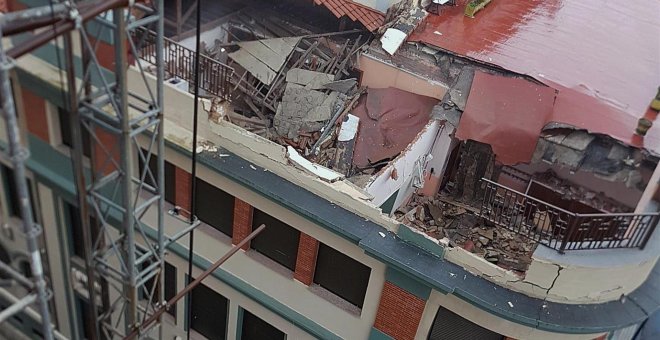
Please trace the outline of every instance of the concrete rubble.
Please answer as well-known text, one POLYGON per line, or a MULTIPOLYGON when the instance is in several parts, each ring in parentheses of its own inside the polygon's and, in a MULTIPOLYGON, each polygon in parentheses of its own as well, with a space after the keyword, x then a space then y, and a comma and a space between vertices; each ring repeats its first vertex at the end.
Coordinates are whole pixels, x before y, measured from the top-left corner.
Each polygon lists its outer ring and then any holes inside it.
POLYGON ((536 247, 534 242, 507 230, 486 225, 477 215, 478 209, 466 204, 454 201, 448 198, 440 196, 435 198, 425 197, 415 195, 409 204, 400 208, 394 214, 395 218, 403 224, 421 231, 434 238, 439 240, 447 238, 450 247, 460 247, 500 267, 521 273, 525 272, 531 261, 531 257, 536 247))

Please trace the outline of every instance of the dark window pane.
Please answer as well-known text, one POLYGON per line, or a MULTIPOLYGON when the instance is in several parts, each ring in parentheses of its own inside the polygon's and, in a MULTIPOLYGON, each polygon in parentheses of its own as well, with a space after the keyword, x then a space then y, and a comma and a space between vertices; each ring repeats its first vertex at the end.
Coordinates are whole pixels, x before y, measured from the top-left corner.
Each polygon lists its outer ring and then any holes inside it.
POLYGON ((241 331, 241 340, 259 340, 266 339, 270 340, 285 339, 285 335, 283 332, 254 315, 247 310, 243 310, 243 319, 241 331))
MULTIPOLYGON (((70 224, 71 236, 71 244, 72 254, 81 258, 84 258, 84 239, 81 219, 80 218, 80 213, 79 209, 75 206, 65 202, 66 209, 66 213, 70 224)), ((98 232, 95 228, 96 221, 92 216, 90 219, 90 226, 93 230, 92 237, 92 242, 96 242, 98 236, 98 232)))
POLYGON ((321 286, 360 308, 362 308, 368 284, 371 269, 367 266, 336 250, 324 244, 320 244, 317 257, 317 263, 315 272, 314 281, 321 286))
POLYGON ((227 235, 232 237, 233 231, 233 221, 234 197, 231 195, 198 178, 196 180, 196 215, 200 220, 227 235))
MULTIPOLYGON (((176 281, 176 267, 166 262, 165 265, 165 293, 164 291, 165 299, 168 301, 175 296, 177 292, 176 281)), ((167 312, 176 318, 176 304, 170 308, 167 312)))
POLYGON ((251 242, 251 247, 260 253, 279 263, 293 271, 295 267, 297 256, 300 234, 300 232, 287 224, 257 209, 254 209, 253 218, 253 230, 262 224, 266 224, 266 228, 255 238, 251 242))
MULTIPOLYGON (((2 165, 2 171, 4 175, 4 181, 6 190, 8 209, 10 216, 19 218, 21 217, 19 200, 18 197, 18 191, 14 177, 14 171, 10 168, 2 165)), ((28 194, 32 202, 33 195, 32 194, 32 188, 30 179, 27 178, 28 194)), ((32 205, 32 209, 33 217, 36 221, 36 210, 34 205, 32 205)))
MULTIPOLYGON (((69 147, 73 146, 72 133, 69 112, 61 108, 58 108, 58 115, 59 119, 61 140, 63 144, 69 147)), ((91 154, 91 138, 88 130, 81 124, 81 128, 83 148, 83 154, 89 158, 91 154)))
MULTIPOLYGON (((165 263, 165 271, 164 275, 165 285, 164 297, 166 301, 170 299, 176 295, 176 267, 166 262, 165 263)), ((160 293, 158 288, 154 289, 155 276, 145 282, 144 289, 140 288, 139 296, 141 300, 146 300, 151 292, 152 288, 154 290, 152 299, 157 300, 160 293)), ((176 304, 167 311, 172 316, 176 317, 176 304)), ((142 264, 142 270, 144 270, 151 264, 148 262, 142 264)))
MULTIPOLYGON (((175 204, 175 166, 165 160, 164 164, 165 182, 164 194, 165 192, 165 200, 170 203, 175 204)), ((157 180, 157 156, 154 153, 149 160, 149 167, 152 177, 157 180)), ((144 163, 141 157, 138 157, 139 167, 140 173, 136 175, 141 178, 144 168, 144 163)), ((149 174, 145 174, 145 182, 151 186, 155 186, 155 183, 153 183, 152 178, 149 174)), ((147 151, 143 149, 143 156, 146 157, 147 151)))
POLYGON ((503 339, 503 336, 480 326, 458 315, 443 307, 439 307, 438 311, 428 337, 429 340, 443 340, 447 339, 458 340, 470 340, 474 339, 493 340, 499 340, 503 339))
POLYGON ((191 328, 199 333, 212 340, 221 339, 226 339, 226 332, 228 308, 228 300, 224 297, 205 285, 201 284, 192 290, 192 296, 193 300, 192 309, 192 317, 191 328))

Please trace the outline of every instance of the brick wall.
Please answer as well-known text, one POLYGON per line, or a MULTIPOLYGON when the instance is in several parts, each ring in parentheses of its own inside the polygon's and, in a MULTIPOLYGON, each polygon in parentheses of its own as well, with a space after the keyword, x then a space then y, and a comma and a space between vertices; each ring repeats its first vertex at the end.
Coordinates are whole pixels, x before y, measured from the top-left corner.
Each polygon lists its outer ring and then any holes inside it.
POLYGON ((426 301, 410 293, 390 282, 386 281, 384 285, 374 325, 375 328, 397 340, 414 339, 418 327, 423 313, 426 301))
POLYGON ((179 206, 188 211, 190 211, 191 207, 191 203, 190 198, 192 181, 192 175, 186 171, 178 167, 175 167, 175 192, 174 196, 175 201, 175 205, 179 206))
POLYGON ((117 169, 115 163, 120 165, 119 150, 119 140, 117 135, 113 134, 102 128, 96 126, 95 131, 98 141, 92 141, 94 144, 94 169, 96 173, 108 174, 117 169), (114 159, 114 163, 111 159, 114 159))
POLYGON ((28 131, 43 140, 47 142, 49 141, 48 123, 46 109, 46 104, 45 100, 24 87, 21 88, 21 92, 26 119, 28 131))
POLYGON ((302 232, 301 232, 294 276, 295 279, 307 285, 312 285, 319 246, 319 242, 312 237, 302 232))
MULTIPOLYGON (((233 224, 232 243, 234 245, 239 243, 247 236, 252 232, 252 227, 253 207, 249 204, 235 197, 234 212, 233 224)), ((248 250, 251 245, 249 243, 242 247, 243 250, 248 250)))

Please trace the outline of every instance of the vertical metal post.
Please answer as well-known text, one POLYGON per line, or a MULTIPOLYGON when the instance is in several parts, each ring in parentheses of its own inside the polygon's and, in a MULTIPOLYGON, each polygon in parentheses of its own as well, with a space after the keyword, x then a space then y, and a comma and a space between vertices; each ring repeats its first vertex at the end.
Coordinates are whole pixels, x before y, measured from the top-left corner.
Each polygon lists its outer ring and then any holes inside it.
POLYGON ((127 265, 124 281, 124 295, 127 300, 124 318, 126 334, 130 332, 138 321, 137 278, 137 268, 135 268, 135 238, 134 229, 136 220, 133 211, 133 185, 132 180, 133 174, 131 125, 128 108, 128 99, 126 73, 128 67, 127 54, 126 13, 129 13, 124 9, 115 9, 112 14, 115 27, 114 34, 115 68, 115 91, 114 95, 117 101, 120 133, 119 137, 120 153, 121 180, 122 204, 124 211, 121 229, 125 237, 122 241, 122 253, 127 265))
MULTIPOLYGON (((160 122, 157 131, 158 136, 157 141, 157 155, 158 187, 160 195, 157 207, 159 212, 157 224, 158 232, 158 257, 161 261, 160 266, 160 272, 158 285, 159 289, 158 303, 165 303, 165 264, 164 260, 165 256, 165 245, 164 225, 165 197, 164 193, 165 183, 164 160, 165 156, 164 127, 164 95, 163 91, 164 75, 164 0, 157 0, 156 5, 158 19, 156 23, 156 58, 157 62, 156 69, 157 83, 156 100, 156 104, 159 109, 157 118, 160 122)), ((161 326, 159 329, 159 338, 163 339, 162 318, 162 313, 158 318, 158 322, 161 326)))
MULTIPOLYGON (((5 119, 9 150, 9 154, 14 170, 14 175, 19 201, 20 211, 24 233, 26 237, 27 248, 30 254, 30 261, 33 280, 37 296, 37 305, 42 318, 42 331, 45 339, 51 340, 53 336, 48 303, 47 287, 44 278, 40 251, 37 237, 41 234, 33 219, 32 207, 29 194, 25 170, 25 161, 28 156, 28 152, 21 144, 19 128, 16 115, 9 74, 12 65, 5 53, 2 44, 0 43, 0 101, 2 109, 2 114, 5 119)), ((3 39, 0 31, 0 41, 3 39)))
POLYGON ((93 244, 90 221, 89 207, 87 203, 87 189, 84 175, 83 152, 83 146, 80 115, 78 108, 77 91, 72 39, 72 33, 69 32, 63 35, 64 41, 65 61, 67 69, 68 110, 72 140, 72 149, 71 156, 73 164, 74 179, 76 184, 79 214, 82 229, 85 263, 87 278, 87 290, 89 297, 89 302, 91 315, 83 315, 83 317, 88 319, 95 331, 90 334, 90 340, 94 340, 98 339, 99 329, 98 320, 98 311, 95 290, 96 276, 94 272, 93 255, 93 244))

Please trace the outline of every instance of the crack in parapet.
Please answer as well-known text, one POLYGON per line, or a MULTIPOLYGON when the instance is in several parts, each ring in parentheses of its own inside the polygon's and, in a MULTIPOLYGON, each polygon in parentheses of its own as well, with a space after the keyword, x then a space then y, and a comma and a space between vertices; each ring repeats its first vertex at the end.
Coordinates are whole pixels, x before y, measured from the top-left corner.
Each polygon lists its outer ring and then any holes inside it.
POLYGON ((554 286, 556 282, 559 277, 561 272, 564 268, 557 264, 553 264, 557 266, 557 273, 551 284, 549 288, 547 288, 545 296, 542 301, 542 305, 539 308, 538 314, 537 317, 537 324, 540 319, 544 309, 547 308, 547 300, 549 296, 551 290, 554 286))

